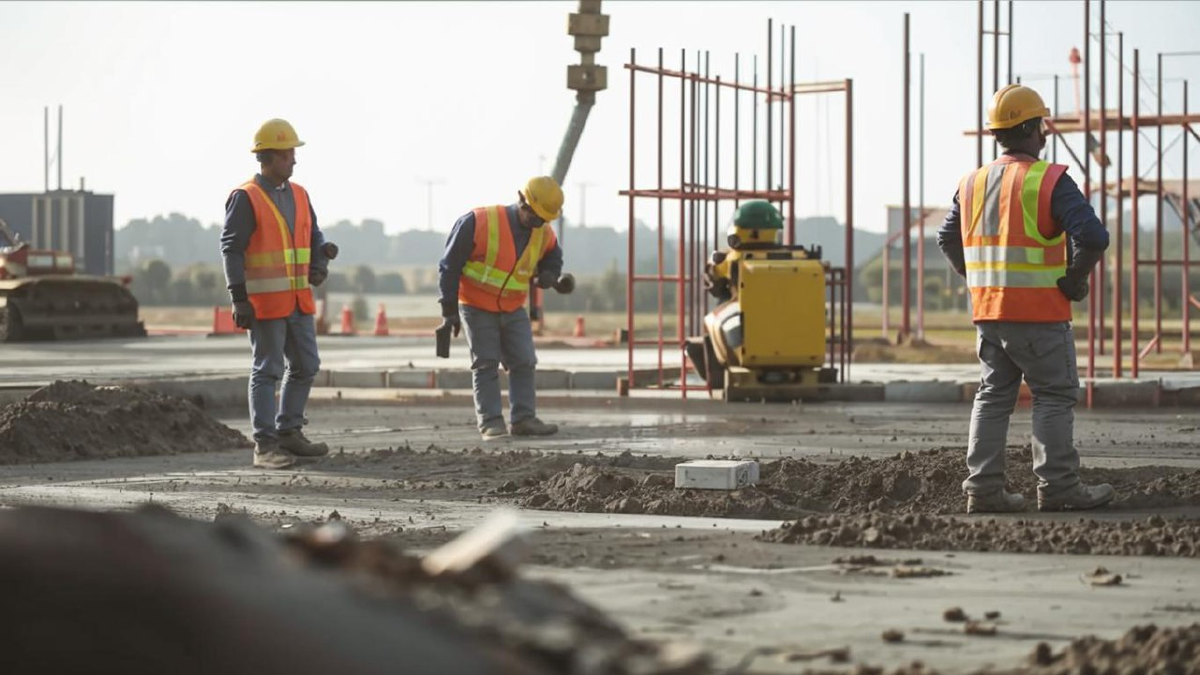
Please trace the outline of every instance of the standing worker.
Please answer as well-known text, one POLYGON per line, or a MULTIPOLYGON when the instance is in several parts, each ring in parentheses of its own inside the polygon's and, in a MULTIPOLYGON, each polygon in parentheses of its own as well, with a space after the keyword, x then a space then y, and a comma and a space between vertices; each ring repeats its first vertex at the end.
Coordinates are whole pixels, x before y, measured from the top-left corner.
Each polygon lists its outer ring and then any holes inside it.
POLYGON ((320 366, 314 321, 315 307, 311 286, 320 284, 328 277, 327 263, 337 256, 337 246, 324 240, 306 190, 290 180, 295 162, 295 148, 303 145, 292 126, 281 118, 266 121, 256 133, 253 150, 260 165, 260 173, 231 192, 227 201, 225 223, 221 238, 221 252, 236 325, 249 331, 253 362, 249 383, 249 405, 255 443, 254 467, 277 469, 290 467, 302 458, 315 458, 329 453, 327 444, 310 442, 302 432, 308 395, 320 366), (282 386, 277 413, 276 388, 282 378, 282 386))
POLYGON ((968 513, 1021 511, 1024 507, 1024 496, 1005 491, 1005 448, 1009 422, 1024 378, 1032 394, 1032 469, 1038 479, 1038 508, 1043 511, 1096 508, 1111 501, 1115 493, 1109 484, 1086 486, 1079 481, 1079 455, 1073 443, 1073 421, 1079 386, 1070 301, 1082 301, 1088 294, 1088 276, 1108 245, 1108 234, 1074 181, 1065 173, 1068 167, 1038 160, 1046 142, 1042 119, 1051 113, 1037 92, 1022 85, 1009 85, 995 93, 988 110, 988 128, 1005 152, 999 159, 968 174, 960 181, 952 206, 938 234, 939 248, 970 289, 981 377, 972 412, 967 455, 968 477, 963 483, 968 513))
POLYGON ((440 301, 443 319, 441 330, 458 335, 465 321, 467 342, 470 349, 473 391, 478 427, 484 441, 508 434, 503 418, 498 366, 502 362, 509 373, 509 388, 511 433, 515 436, 540 436, 556 434, 558 426, 542 422, 536 415, 535 368, 537 363, 530 319, 524 307, 531 281, 539 287, 569 294, 575 285, 572 275, 562 275, 563 255, 553 229, 544 225, 559 218, 564 198, 560 185, 550 176, 532 177, 518 193, 518 203, 477 208, 457 219, 439 264, 440 301))

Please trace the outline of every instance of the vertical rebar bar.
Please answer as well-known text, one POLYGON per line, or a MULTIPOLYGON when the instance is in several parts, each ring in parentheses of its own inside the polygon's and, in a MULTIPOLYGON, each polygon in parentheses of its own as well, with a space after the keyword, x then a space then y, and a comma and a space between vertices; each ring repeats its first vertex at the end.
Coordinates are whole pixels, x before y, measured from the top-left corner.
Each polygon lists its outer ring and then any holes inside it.
POLYGON ((796 151, 795 147, 796 129, 796 96, 794 89, 796 82, 796 32, 793 24, 790 33, 791 40, 790 57, 790 82, 783 88, 787 98, 789 120, 788 127, 789 150, 788 165, 788 200, 789 225, 787 245, 795 245, 797 230, 796 203, 796 151))
MULTIPOLYGON (((685 319, 686 226, 687 220, 687 201, 682 194, 679 200, 679 227, 677 243, 676 294, 676 318, 677 322, 676 329, 677 346, 682 347, 684 343, 685 319)), ((679 162, 679 184, 682 191, 687 181, 686 165, 687 133, 687 101, 686 50, 681 48, 680 87, 679 162)), ((680 348, 681 358, 680 384, 682 398, 687 399, 686 376, 687 357, 686 351, 680 348)))
POLYGON ((1163 81, 1162 52, 1157 54, 1157 109, 1158 123, 1156 127, 1156 152, 1155 231, 1155 257, 1154 280, 1155 308, 1155 336, 1157 340, 1155 347, 1156 354, 1162 352, 1162 267, 1163 254, 1162 250, 1163 236, 1163 185, 1162 181, 1163 149, 1163 126, 1161 121, 1163 113, 1163 81))
MULTIPOLYGON (((1182 351, 1185 357, 1191 357, 1190 312, 1190 248, 1191 226, 1191 209, 1188 183, 1189 179, 1188 144, 1188 134, 1184 132, 1182 140, 1182 193, 1181 197, 1182 215, 1182 234, 1183 256, 1181 290, 1182 322, 1182 351)), ((1183 91, 1182 114, 1186 120, 1189 111, 1188 98, 1188 82, 1185 78, 1183 82, 1183 91)))
POLYGON ((1139 248, 1139 177, 1140 173, 1139 160, 1139 103, 1140 89, 1138 80, 1140 72, 1140 55, 1138 49, 1133 49, 1132 96, 1132 122, 1131 126, 1132 146, 1131 229, 1131 242, 1130 308, 1131 320, 1130 351, 1131 357, 1131 376, 1136 380, 1140 369, 1138 344, 1139 340, 1139 282, 1138 277, 1140 253, 1139 248))
POLYGON ((765 125, 766 129, 765 146, 766 151, 765 162, 766 167, 765 180, 765 190, 770 191, 773 186, 773 97, 770 93, 773 86, 773 20, 768 19, 766 58, 767 63, 766 84, 765 89, 769 92, 766 96, 766 116, 765 125))
POLYGON ((1008 0, 1007 41, 1008 48, 1007 53, 1007 83, 1014 83, 1013 72, 1013 9, 1014 5, 1013 0, 1008 0))
MULTIPOLYGON (((734 130, 733 169, 734 211, 740 204, 740 164, 741 160, 740 145, 740 100, 741 90, 735 87, 733 93, 734 113, 733 126, 734 130)), ((740 85, 740 54, 735 54, 735 75, 734 82, 740 85)))
POLYGON ((977 67, 976 146, 977 166, 981 167, 983 163, 983 99, 984 91, 983 76, 984 22, 984 0, 977 0, 978 25, 977 32, 977 67))
MULTIPOLYGON (((911 222, 912 218, 910 198, 910 90, 911 86, 910 69, 910 14, 905 12, 904 20, 903 97, 903 195, 902 270, 902 303, 901 338, 908 339, 911 330, 910 317, 911 289, 911 222)), ((998 14, 999 0, 995 0, 998 14)))
MULTIPOLYGON (((926 219, 924 195, 924 158, 925 142, 924 138, 925 82, 924 53, 920 53, 919 63, 919 112, 918 137, 918 212, 919 216, 917 258, 917 335, 923 340, 925 335, 925 285, 924 281, 925 265, 925 229, 926 219)), ((1011 0, 1009 4, 1011 19, 1011 0)))
MULTIPOLYGON (((993 39, 993 83, 992 92, 999 91, 1000 53, 1000 0, 993 0, 993 21, 991 34, 993 39)), ((997 142, 993 139, 993 160, 999 156, 999 147, 997 142)))
MULTIPOLYGON (((1100 49, 1099 72, 1099 101, 1100 115, 1098 123, 1100 158, 1100 222, 1106 231, 1110 229, 1108 219, 1107 166, 1108 162, 1107 149, 1107 119, 1106 96, 1107 86, 1106 73, 1107 53, 1106 49, 1105 0, 1099 0, 1099 41, 1100 49)), ((1106 278, 1106 256, 1102 256, 1097 266, 1096 283, 1094 290, 1098 312, 1098 351, 1103 356, 1105 345, 1105 298, 1104 289, 1106 278)))
POLYGON ((853 347, 853 285, 855 265, 854 255, 853 182, 853 110, 852 79, 846 79, 845 86, 846 167, 845 172, 845 244, 846 294, 844 300, 845 324, 843 351, 847 356, 841 376, 841 382, 849 382, 850 357, 853 347))
MULTIPOLYGON (((752 191, 757 191, 758 187, 757 181, 758 161, 757 163, 758 151, 758 91, 751 91, 752 105, 752 191)), ((758 79, 757 62, 757 53, 753 58, 752 89, 757 90, 758 79)))
POLYGON ((636 89, 635 85, 636 71, 633 67, 636 63, 636 49, 630 48, 630 81, 629 159, 628 229, 626 298, 627 304, 627 385, 630 390, 634 387, 634 370, 633 366, 635 337, 634 324, 634 294, 633 289, 635 274, 635 252, 634 248, 635 230, 634 190, 636 189, 635 180, 635 97, 636 89))
POLYGON ((664 280, 665 270, 665 242, 664 221, 665 215, 663 194, 664 152, 664 52, 661 46, 658 50, 657 104, 657 161, 656 174, 658 195, 656 200, 657 204, 657 279, 656 283, 658 308, 657 345, 658 384, 662 387, 664 379, 664 355, 665 329, 664 313, 665 307, 665 284, 664 280))
POLYGON ((1125 123, 1123 103, 1124 76, 1123 65, 1123 34, 1118 32, 1117 118, 1119 122, 1117 138, 1117 192, 1115 206, 1117 214, 1115 256, 1112 276, 1113 294, 1113 333, 1112 337, 1113 365, 1113 378, 1122 378, 1123 364, 1122 340, 1123 316, 1123 231, 1124 227, 1123 208, 1123 195, 1124 189, 1122 183, 1123 165, 1124 127, 1125 123))
MULTIPOLYGON (((1054 85, 1054 104, 1053 115, 1060 115, 1059 100, 1059 75, 1055 74, 1053 77, 1054 85)), ((1055 132, 1052 136, 1052 162, 1057 163, 1057 157, 1059 134, 1055 132)))
MULTIPOLYGON (((1087 147, 1091 140, 1090 75, 1090 0, 1084 0, 1084 27, 1083 86, 1084 146, 1083 163, 1084 194, 1090 206, 1092 196, 1090 177, 1090 163, 1091 153, 1087 147)), ((1089 410, 1093 407, 1093 401, 1095 368, 1096 295, 1094 291, 1088 295, 1088 320, 1087 339, 1088 349, 1087 366, 1086 405, 1089 410)), ((1096 289, 1096 273, 1094 267, 1089 274, 1090 287, 1096 289)))

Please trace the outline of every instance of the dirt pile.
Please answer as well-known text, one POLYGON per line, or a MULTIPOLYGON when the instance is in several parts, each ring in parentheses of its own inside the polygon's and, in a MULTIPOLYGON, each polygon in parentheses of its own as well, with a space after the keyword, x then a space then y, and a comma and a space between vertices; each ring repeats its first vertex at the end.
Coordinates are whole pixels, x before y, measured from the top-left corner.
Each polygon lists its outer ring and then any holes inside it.
POLYGON ((1132 628, 1118 640, 1106 640, 1090 637, 1075 640, 1058 654, 1054 654, 1048 644, 1040 643, 1030 658, 1031 667, 1027 672, 1038 675, 1069 675, 1086 672, 1103 673, 1111 672, 1130 673, 1200 673, 1200 624, 1177 628, 1159 628, 1152 624, 1132 628))
MULTIPOLYGON (((805 459, 785 459, 761 464, 759 483, 743 490, 728 492, 674 489, 673 474, 664 471, 652 472, 579 464, 537 485, 523 487, 519 492, 521 506, 551 510, 761 518, 795 518, 811 512, 924 514, 931 515, 962 513, 966 507, 960 484, 966 474, 963 449, 956 447, 942 447, 880 459, 852 457, 835 464, 824 464, 805 459)), ((1130 469, 1083 469, 1081 475, 1084 482, 1111 482, 1118 492, 1113 508, 1156 508, 1200 505, 1200 471, 1163 467, 1141 467, 1130 469)), ((1008 489, 1036 500, 1036 480, 1030 470, 1031 449, 1013 447, 1006 451, 1010 477, 1008 489)))
POLYGON ((633 639, 611 619, 558 584, 521 579, 515 566, 480 566, 480 575, 431 567, 428 561, 446 547, 419 558, 380 541, 362 542, 339 520, 299 529, 282 539, 230 513, 213 524, 187 520, 155 507, 131 513, 94 513, 62 509, 29 508, 0 511, 0 575, 23 581, 7 591, 0 627, 9 642, 0 661, 19 665, 22 672, 93 672, 99 662, 109 671, 128 673, 331 673, 478 673, 650 675, 699 675, 711 673, 708 657, 699 651, 633 639))
POLYGON ((45 462, 69 460, 208 452, 250 446, 250 442, 240 433, 222 424, 188 400, 141 388, 117 386, 95 386, 83 381, 58 381, 36 391, 24 400, 0 409, 0 464, 45 462))
POLYGON ((918 515, 872 514, 855 516, 809 516, 763 533, 759 539, 771 542, 888 549, 953 550, 1029 553, 1053 553, 1200 557, 1200 520, 1190 519, 1169 520, 1155 514, 1144 521, 1099 521, 1087 519, 1068 521, 997 518, 964 518, 918 515))

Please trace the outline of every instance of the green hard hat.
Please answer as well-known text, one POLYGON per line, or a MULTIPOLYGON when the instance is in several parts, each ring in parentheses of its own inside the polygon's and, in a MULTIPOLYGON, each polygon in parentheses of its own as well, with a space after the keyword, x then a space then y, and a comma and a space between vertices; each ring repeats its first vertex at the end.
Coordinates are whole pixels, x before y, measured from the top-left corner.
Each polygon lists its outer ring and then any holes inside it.
POLYGON ((748 229, 783 229, 782 217, 776 207, 765 200, 756 200, 744 203, 737 209, 734 215, 734 225, 739 228, 748 229))

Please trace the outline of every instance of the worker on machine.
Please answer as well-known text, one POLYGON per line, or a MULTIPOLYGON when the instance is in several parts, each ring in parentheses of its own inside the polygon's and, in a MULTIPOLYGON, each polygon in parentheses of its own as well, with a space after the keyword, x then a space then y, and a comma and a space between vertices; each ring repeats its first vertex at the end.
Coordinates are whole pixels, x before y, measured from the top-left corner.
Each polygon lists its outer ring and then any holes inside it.
POLYGON ((559 184, 548 175, 531 178, 518 193, 518 203, 476 208, 457 219, 439 264, 440 305, 444 322, 438 330, 458 336, 465 322, 467 342, 470 350, 474 401, 479 432, 485 441, 509 434, 503 416, 498 366, 503 363, 509 374, 511 435, 517 436, 543 436, 557 433, 557 425, 544 423, 536 415, 535 369, 537 361, 533 341, 532 326, 524 304, 532 282, 542 289, 554 288, 562 294, 574 290, 574 277, 562 272, 563 254, 552 227, 545 226, 560 217, 564 196, 559 184))
POLYGON ((327 262, 337 257, 338 248, 323 238, 306 189, 290 181, 295 163, 295 148, 305 144, 286 120, 274 119, 266 121, 255 135, 252 151, 260 165, 260 173, 231 192, 227 201, 225 222, 221 237, 221 251, 236 326, 248 330, 253 358, 248 395, 255 447, 253 465, 259 468, 282 469, 329 453, 327 444, 311 442, 304 434, 305 410, 312 384, 320 366, 314 318, 315 306, 311 286, 319 285, 328 277, 327 262), (277 411, 276 388, 283 379, 277 411))
POLYGON ((713 251, 704 273, 705 287, 720 302, 704 319, 704 335, 689 338, 684 345, 690 361, 711 388, 722 389, 725 400, 794 400, 814 391, 816 385, 829 381, 835 372, 823 368, 826 350, 825 331, 826 271, 818 248, 782 244, 783 217, 773 204, 756 199, 739 205, 727 234, 728 250, 713 251))
POLYGON ((938 234, 939 248, 970 289, 981 377, 972 412, 967 453, 968 476, 963 483, 969 513, 1023 511, 1024 497, 1005 491, 1005 448, 1009 422, 1024 378, 1032 393, 1032 456, 1040 511, 1090 509, 1109 503, 1115 494, 1110 484, 1082 485, 1079 478, 1079 454, 1073 443, 1073 421, 1079 386, 1071 304, 1088 296, 1088 276, 1108 245, 1108 234, 1074 181, 1066 173, 1067 167, 1037 159, 1047 141, 1042 119, 1051 113, 1035 90, 1019 85, 1008 85, 994 94, 988 110, 988 128, 1005 152, 1000 158, 967 174, 960 182, 952 206, 938 234))

